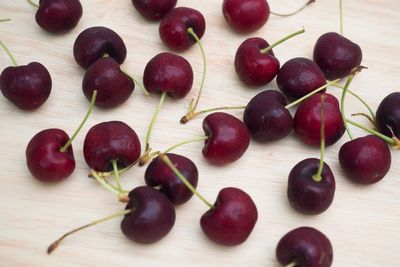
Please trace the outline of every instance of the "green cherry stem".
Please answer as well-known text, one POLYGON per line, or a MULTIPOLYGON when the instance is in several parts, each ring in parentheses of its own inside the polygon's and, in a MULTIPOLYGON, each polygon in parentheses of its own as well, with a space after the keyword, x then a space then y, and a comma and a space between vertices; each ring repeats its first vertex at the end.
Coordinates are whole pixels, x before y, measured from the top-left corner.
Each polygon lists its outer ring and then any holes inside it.
POLYGON ((362 116, 366 118, 375 128, 376 126, 376 124, 374 119, 370 116, 364 113, 355 113, 350 115, 353 117, 356 116, 362 116))
POLYGON ((300 12, 304 9, 309 5, 315 2, 315 0, 309 0, 307 3, 297 10, 293 12, 285 14, 278 13, 271 11, 270 12, 271 14, 282 17, 288 17, 296 14, 300 12))
POLYGON ((346 120, 347 122, 353 125, 370 133, 374 135, 375 135, 383 140, 392 146, 395 147, 399 146, 395 140, 394 139, 380 133, 379 132, 364 126, 354 121, 347 119, 346 120))
POLYGON ((354 77, 353 75, 350 75, 347 80, 343 90, 342 93, 340 106, 342 107, 340 108, 343 121, 344 125, 349 136, 352 141, 353 137, 353 136, 350 129, 347 125, 347 123, 346 119, 344 106, 345 102, 345 98, 348 88, 350 85, 354 77))
POLYGON ((10 51, 4 43, 0 40, 0 45, 7 54, 11 61, 13 62, 14 66, 18 66, 18 64, 14 57, 10 51))
POLYGON ((341 80, 340 79, 336 79, 336 80, 331 81, 322 86, 318 88, 306 95, 291 103, 285 106, 286 109, 288 109, 297 105, 303 101, 307 99, 313 95, 323 90, 329 86, 334 84, 341 80))
POLYGON ((145 87, 137 80, 132 76, 125 71, 123 70, 121 71, 132 81, 144 92, 146 96, 149 96, 149 94, 145 87))
POLYGON ((66 151, 72 143, 75 138, 82 128, 85 123, 92 112, 94 107, 97 95, 97 90, 94 90, 92 96, 89 108, 83 120, 77 129, 72 136, 65 145, 60 148, 60 152, 61 152, 65 153, 66 151))
POLYGON ((215 111, 224 110, 239 110, 244 109, 247 107, 245 106, 227 106, 223 107, 220 107, 207 109, 200 111, 186 114, 186 115, 181 118, 180 123, 183 124, 187 123, 195 117, 199 115, 215 111))
POLYGON ((31 0, 27 0, 28 3, 34 7, 39 8, 39 5, 35 3, 31 0))
POLYGON ((115 181, 117 185, 117 187, 119 191, 119 192, 123 191, 122 187, 121 186, 120 180, 118 167, 117 162, 117 160, 112 160, 113 169, 114 173, 115 181))
POLYGON ((168 165, 177 177, 188 187, 190 191, 202 200, 210 209, 214 209, 214 206, 210 203, 200 194, 197 191, 190 183, 181 172, 177 169, 169 158, 166 154, 160 154, 160 157, 163 162, 168 165))
POLYGON ((289 264, 284 267, 294 267, 298 264, 297 263, 295 260, 294 262, 292 262, 289 264))
POLYGON ((340 15, 340 33, 343 37, 343 31, 344 33, 343 27, 344 23, 343 22, 343 1, 341 0, 339 1, 340 15))
POLYGON ((320 160, 319 167, 316 174, 313 176, 313 180, 316 182, 321 182, 322 178, 322 174, 324 163, 325 142, 325 117, 324 104, 326 96, 325 95, 321 95, 321 100, 320 117, 321 121, 320 132, 321 140, 320 147, 320 151, 321 155, 320 156, 320 160))
POLYGON ((10 19, 0 19, 0 23, 3 22, 8 22, 12 20, 10 19))
POLYGON ((162 153, 165 154, 170 152, 176 148, 182 146, 186 144, 202 141, 204 141, 208 139, 210 137, 206 136, 201 136, 203 137, 199 137, 191 139, 186 140, 172 146, 167 149, 162 153))
MULTIPOLYGON (((114 171, 109 171, 111 172, 96 172, 97 175, 101 178, 109 177, 110 176, 114 175, 114 171)), ((136 162, 132 164, 127 167, 124 168, 119 170, 119 175, 121 175, 128 171, 128 170, 134 166, 136 162)), ((93 178, 94 178, 90 172, 88 176, 88 177, 93 178)))
POLYGON ((104 222, 112 219, 126 215, 132 212, 134 210, 130 209, 125 209, 127 210, 124 210, 106 217, 104 217, 91 223, 85 225, 77 228, 71 231, 70 231, 63 235, 49 246, 46 253, 50 254, 56 249, 65 238, 77 232, 90 227, 104 222))
POLYGON ((91 171, 91 176, 95 178, 102 186, 111 192, 117 195, 119 195, 121 192, 116 187, 109 183, 105 181, 105 179, 99 176, 96 171, 92 170, 91 171))
POLYGON ((266 54, 274 48, 280 44, 296 36, 304 33, 305 31, 304 27, 303 29, 302 29, 291 34, 281 39, 269 46, 260 50, 261 53, 266 54))

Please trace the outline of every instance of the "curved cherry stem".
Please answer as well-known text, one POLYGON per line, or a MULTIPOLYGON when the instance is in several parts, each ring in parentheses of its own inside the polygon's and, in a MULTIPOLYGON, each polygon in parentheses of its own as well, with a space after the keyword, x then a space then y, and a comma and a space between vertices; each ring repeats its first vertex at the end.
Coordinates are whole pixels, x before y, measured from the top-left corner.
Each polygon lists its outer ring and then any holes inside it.
POLYGON ((354 121, 347 119, 346 120, 347 122, 353 125, 370 133, 380 138, 392 146, 395 147, 399 146, 399 144, 393 139, 395 138, 391 138, 379 132, 362 125, 354 121))
MULTIPOLYGON (((101 178, 103 178, 108 177, 114 175, 114 171, 109 171, 111 172, 96 172, 97 175, 101 178)), ((119 170, 119 175, 121 175, 128 171, 128 170, 134 166, 136 162, 132 164, 127 167, 124 168, 119 170)), ((88 177, 93 178, 94 178, 90 172, 88 176, 88 177)))
POLYGON ((90 227, 104 222, 112 219, 126 215, 132 212, 134 210, 130 209, 126 209, 126 210, 116 213, 106 217, 100 219, 93 222, 77 228, 73 230, 68 232, 62 236, 50 245, 47 250, 47 253, 50 254, 57 248, 64 239, 72 234, 90 227))
POLYGON ((187 123, 195 117, 199 115, 215 111, 224 110, 237 110, 244 109, 247 107, 245 106, 227 106, 223 107, 220 107, 207 109, 200 111, 188 114, 187 114, 181 118, 180 123, 183 124, 187 123))
POLYGON ((117 183, 117 188, 119 191, 119 192, 123 191, 122 187, 121 186, 120 180, 118 167, 117 162, 117 160, 112 160, 113 169, 116 185, 117 183))
POLYGON ((309 0, 307 3, 297 10, 293 12, 285 14, 273 12, 274 11, 270 11, 271 14, 282 17, 288 17, 296 14, 300 12, 304 9, 309 5, 315 2, 315 0, 309 0))
POLYGON ((77 129, 72 136, 65 145, 60 148, 60 152, 61 152, 65 153, 66 151, 72 143, 75 138, 80 131, 92 112, 94 107, 97 95, 97 90, 94 90, 92 96, 89 108, 83 120, 77 129))
POLYGON ((169 153, 170 152, 176 148, 182 146, 186 144, 202 141, 204 141, 208 139, 210 137, 206 136, 202 136, 202 137, 195 138, 183 141, 170 147, 163 152, 163 154, 169 153))
POLYGON ((177 177, 188 187, 190 191, 202 200, 210 209, 214 209, 215 207, 209 202, 200 194, 197 191, 190 183, 182 173, 177 169, 169 158, 166 154, 160 154, 160 159, 163 160, 164 163, 168 165, 177 177))
POLYGON ((340 108, 343 121, 344 125, 349 136, 352 141, 354 139, 350 129, 347 124, 345 113, 344 105, 345 103, 345 98, 348 88, 350 85, 354 77, 353 75, 350 75, 347 80, 342 93, 340 106, 342 107, 340 108))
POLYGON ((134 78, 129 74, 126 71, 122 70, 123 73, 132 81, 144 92, 146 96, 149 96, 149 94, 145 87, 140 82, 134 78))
POLYGON ((18 66, 18 64, 14 57, 10 51, 4 43, 0 40, 0 45, 6 53, 12 62, 13 62, 14 66, 18 66))
POLYGON ((197 35, 194 31, 192 27, 189 27, 187 31, 196 41, 200 49, 203 63, 203 71, 201 83, 198 95, 195 102, 193 98, 190 103, 188 113, 185 115, 188 115, 195 112, 196 109, 200 100, 204 87, 206 76, 207 68, 207 64, 205 52, 204 48, 201 41, 200 40, 197 35))
POLYGON ((341 0, 339 1, 340 15, 340 33, 343 37, 343 31, 344 33, 343 27, 344 23, 343 22, 343 1, 341 0))
POLYGON ((363 113, 355 113, 350 115, 353 117, 357 116, 361 116, 367 118, 368 122, 369 121, 375 128, 376 126, 375 120, 372 117, 367 114, 363 113))
POLYGON ((39 5, 35 3, 31 0, 27 0, 28 3, 34 7, 39 8, 39 5))
POLYGON ((320 132, 321 137, 320 150, 321 155, 320 156, 320 160, 319 167, 317 172, 313 177, 314 181, 319 182, 321 182, 322 178, 322 174, 324 163, 325 143, 325 117, 324 104, 326 96, 325 95, 321 95, 321 100, 320 117, 321 121, 320 132))
POLYGON ((341 80, 340 79, 336 79, 336 80, 331 81, 320 87, 311 92, 295 101, 285 106, 286 109, 288 109, 297 105, 303 101, 307 99, 317 93, 323 90, 329 86, 334 84, 335 83, 336 83, 341 80))
POLYGON ((12 20, 10 19, 0 19, 0 23, 3 22, 8 22, 12 20))
POLYGON ((128 191, 127 191, 120 189, 109 183, 103 178, 98 175, 96 171, 92 170, 91 171, 91 176, 95 178, 102 186, 111 192, 117 195, 120 202, 124 202, 124 203, 128 202, 129 199, 127 195, 128 191))
POLYGON ((261 53, 265 54, 267 53, 280 44, 296 36, 304 33, 305 31, 304 27, 303 29, 295 32, 281 39, 269 46, 260 50, 261 53))

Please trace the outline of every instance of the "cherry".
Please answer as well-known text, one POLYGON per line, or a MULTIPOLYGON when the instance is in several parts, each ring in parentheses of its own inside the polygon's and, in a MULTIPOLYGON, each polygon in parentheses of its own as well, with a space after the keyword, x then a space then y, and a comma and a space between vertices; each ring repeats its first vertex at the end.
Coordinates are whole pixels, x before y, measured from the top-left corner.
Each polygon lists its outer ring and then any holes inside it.
POLYGON ((217 165, 222 165, 231 163, 241 158, 248 148, 250 141, 250 134, 245 124, 235 117, 229 114, 221 112, 217 112, 209 115, 203 120, 202 126, 205 133, 208 138, 205 142, 205 145, 202 151, 204 158, 211 163, 217 165))
POLYGON ((98 98, 95 105, 102 108, 113 108, 118 106, 125 102, 130 96, 134 90, 135 86, 133 80, 120 69, 120 65, 111 57, 97 59, 87 70, 83 78, 82 87, 85 96, 88 100, 94 90, 98 90, 98 98))
POLYGON ((326 84, 326 80, 324 75, 320 68, 312 61, 306 58, 299 57, 291 59, 284 64, 279 71, 276 82, 280 90, 288 97, 293 99, 297 99, 302 97, 306 95, 316 89, 326 84))
POLYGON ((266 0, 224 0, 222 8, 223 14, 228 24, 236 31, 242 33, 247 33, 255 31, 261 28, 267 21, 269 17, 270 13, 270 9, 268 4, 266 0))
POLYGON ((113 170, 114 163, 119 168, 123 168, 134 164, 140 156, 141 148, 139 139, 135 131, 122 121, 110 121, 97 124, 90 129, 85 137, 83 150, 85 159, 89 167, 95 171, 104 172, 113 170))
POLYGON ((39 3, 38 9, 35 16, 36 21, 39 26, 46 31, 52 33, 64 33, 69 31, 73 29, 78 23, 82 15, 82 6, 79 0, 40 0, 39 3))
POLYGON ((179 7, 173 9, 164 16, 160 23, 159 28, 159 32, 161 40, 170 48, 178 51, 182 51, 186 50, 198 41, 192 36, 195 35, 199 39, 201 39, 205 32, 205 20, 202 14, 198 11, 194 9, 185 7, 179 7), (187 31, 192 28, 192 35, 187 31))
POLYGON ((132 3, 137 11, 145 18, 151 21, 156 21, 162 19, 170 10, 176 6, 177 2, 177 0, 132 0, 132 3))
POLYGON ((289 111, 285 108, 286 102, 285 98, 280 92, 272 90, 267 90, 260 93, 250 100, 244 111, 243 120, 248 128, 253 139, 259 142, 268 142, 278 140, 288 135, 293 130, 293 119, 289 111))
POLYGON ((123 41, 119 35, 111 29, 104 27, 92 27, 81 32, 75 41, 73 49, 74 57, 76 61, 82 68, 87 69, 92 63, 101 58, 107 55, 115 59, 119 64, 123 63, 126 57, 127 51, 126 47, 123 41))
POLYGON ((332 246, 328 238, 322 232, 310 227, 300 227, 289 232, 281 238, 276 248, 276 257, 281 266, 292 267, 330 267, 333 260, 333 251, 332 246))
POLYGON ((380 104, 376 112, 376 125, 379 131, 384 134, 388 136, 394 135, 395 137, 400 138, 400 92, 394 92, 385 97, 380 104))
POLYGON ((125 215, 121 223, 121 230, 127 238, 135 242, 147 244, 157 242, 168 234, 172 228, 175 222, 175 208, 166 196, 157 190, 147 186, 144 186, 133 189, 129 194, 129 201, 125 209, 133 211, 125 215))
MULTIPOLYGON (((156 157, 148 166, 145 173, 145 179, 147 186, 156 187, 160 186, 160 191, 164 193, 169 198, 173 204, 178 205, 185 203, 191 198, 193 194, 182 181, 160 157, 156 157)), ((198 171, 196 166, 190 159, 183 156, 171 153, 166 153, 168 157, 174 165, 187 179, 194 188, 197 186, 198 178, 198 171)))

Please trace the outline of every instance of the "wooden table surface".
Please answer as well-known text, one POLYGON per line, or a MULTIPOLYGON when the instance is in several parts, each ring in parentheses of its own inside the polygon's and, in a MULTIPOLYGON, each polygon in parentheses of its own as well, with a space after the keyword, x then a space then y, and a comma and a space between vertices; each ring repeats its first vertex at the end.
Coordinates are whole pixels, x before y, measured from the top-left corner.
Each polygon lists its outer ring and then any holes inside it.
MULTIPOLYGON (((37 60, 49 68, 53 81, 53 89, 50 97, 43 107, 34 112, 23 112, 0 96, 0 149, 0 266, 255 266, 279 266, 274 257, 277 241, 288 231, 301 226, 313 226, 325 233, 331 240, 334 250, 334 267, 392 267, 400 265, 400 152, 392 150, 392 168, 383 181, 371 186, 360 186, 349 181, 339 167, 337 155, 341 145, 350 139, 346 136, 326 151, 326 161, 334 171, 337 187, 334 202, 326 212, 318 216, 303 216, 291 208, 286 197, 287 176, 290 170, 300 160, 310 157, 319 157, 319 149, 306 147, 292 135, 280 141, 269 144, 252 143, 242 159, 226 167, 211 166, 201 156, 202 143, 190 144, 175 151, 191 158, 197 164, 200 174, 198 189, 210 202, 214 201, 220 189, 231 186, 241 188, 250 194, 258 207, 259 219, 249 239, 242 245, 231 248, 218 246, 208 240, 200 229, 199 218, 208 209, 197 197, 176 209, 176 223, 169 235, 158 243, 150 245, 141 245, 128 241, 120 231, 120 219, 115 219, 66 239, 62 246, 49 257, 46 253, 47 246, 64 232, 120 210, 124 207, 114 196, 87 177, 88 170, 82 151, 84 137, 89 128, 97 123, 112 120, 121 120, 133 127, 143 142, 148 124, 158 101, 158 96, 147 97, 137 88, 126 104, 111 110, 95 110, 73 145, 77 164, 75 172, 69 179, 54 185, 43 184, 32 178, 26 167, 25 147, 33 135, 46 128, 60 128, 71 134, 77 128, 89 105, 82 93, 81 83, 84 72, 76 64, 71 53, 75 38, 85 28, 98 25, 110 27, 120 34, 127 45, 128 53, 123 68, 140 80, 146 63, 156 54, 166 50, 158 35, 158 23, 149 23, 139 16, 129 0, 120 1, 88 0, 82 1, 84 14, 77 27, 67 34, 58 36, 47 34, 34 21, 35 9, 25 1, 0 0, 0 18, 11 18, 12 22, 0 23, 0 39, 6 43, 21 65, 37 60)), ((292 57, 311 57, 314 43, 322 33, 339 30, 339 16, 338 1, 320 0, 296 16, 285 18, 271 16, 267 24, 259 31, 248 35, 239 35, 229 29, 222 16, 221 1, 209 0, 198 1, 179 0, 177 5, 194 7, 205 15, 207 28, 203 41, 208 61, 208 71, 204 96, 200 103, 200 108, 228 105, 244 105, 261 90, 277 88, 275 81, 263 88, 251 89, 240 83, 234 71, 233 62, 236 49, 247 37, 260 36, 272 42, 304 26, 307 32, 273 49, 282 64, 292 57)), ((369 68, 355 78, 351 88, 365 98, 374 110, 385 96, 400 89, 400 27, 399 0, 353 0, 344 2, 345 16, 345 35, 360 45, 363 51, 363 64, 369 68)), ((179 125, 179 118, 186 111, 190 98, 197 96, 202 70, 202 63, 199 49, 195 46, 182 54, 192 64, 195 76, 194 86, 189 96, 178 101, 168 99, 155 126, 151 142, 154 149, 164 149, 180 140, 202 135, 202 118, 198 118, 186 125, 179 125)), ((134 167, 121 178, 126 189, 144 185, 143 176, 145 168, 134 167)), ((302 5, 303 1, 283 0, 270 0, 270 7, 276 12, 288 12, 302 5)), ((363 107, 349 95, 346 113, 364 112, 363 107)), ((5 53, 0 52, 0 70, 12 64, 5 53)), ((340 90, 331 87, 330 93, 340 97, 340 90)), ((360 130, 353 129, 358 137, 366 134, 360 130)), ((230 112, 241 119, 242 111, 230 112)), ((368 123, 364 118, 358 118, 361 123, 368 123)))

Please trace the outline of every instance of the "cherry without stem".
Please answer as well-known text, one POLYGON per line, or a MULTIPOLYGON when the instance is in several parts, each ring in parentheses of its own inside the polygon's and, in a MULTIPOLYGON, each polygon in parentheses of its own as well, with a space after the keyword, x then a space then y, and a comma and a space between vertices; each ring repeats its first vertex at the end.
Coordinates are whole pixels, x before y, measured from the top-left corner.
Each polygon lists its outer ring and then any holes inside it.
POLYGON ((170 10, 176 6, 178 0, 132 0, 132 3, 135 8, 142 16, 148 20, 153 21, 157 21, 163 18, 170 10))

